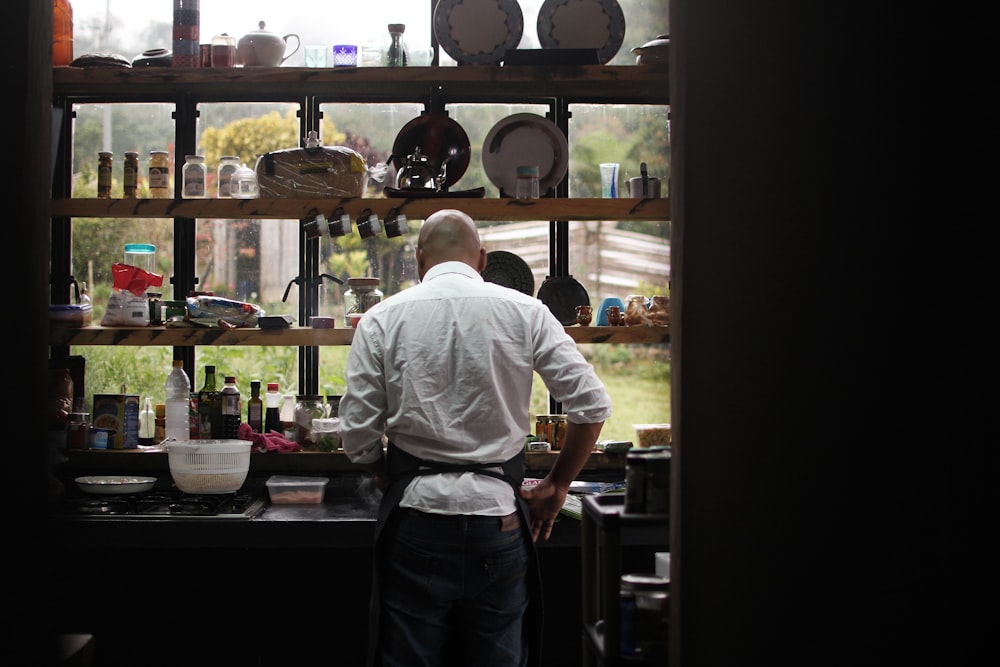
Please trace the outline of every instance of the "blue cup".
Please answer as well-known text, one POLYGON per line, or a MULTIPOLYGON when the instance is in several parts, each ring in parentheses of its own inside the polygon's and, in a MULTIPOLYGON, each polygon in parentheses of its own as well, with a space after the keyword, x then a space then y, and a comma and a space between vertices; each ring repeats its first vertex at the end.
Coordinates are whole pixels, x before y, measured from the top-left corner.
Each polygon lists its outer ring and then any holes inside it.
POLYGON ((596 326, 609 326, 608 317, 608 308, 612 306, 618 306, 624 314, 625 308, 624 303, 620 298, 614 297, 604 298, 599 307, 596 324, 596 326))

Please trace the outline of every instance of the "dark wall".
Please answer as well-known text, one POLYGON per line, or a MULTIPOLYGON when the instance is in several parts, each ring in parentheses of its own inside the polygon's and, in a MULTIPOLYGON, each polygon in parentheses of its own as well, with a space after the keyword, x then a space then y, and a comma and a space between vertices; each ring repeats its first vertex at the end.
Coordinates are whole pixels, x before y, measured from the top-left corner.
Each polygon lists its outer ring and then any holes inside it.
POLYGON ((893 271, 888 231, 902 212, 887 205, 895 168, 889 144, 896 131, 890 96, 898 84, 891 34, 874 8, 853 3, 737 3, 714 0, 671 0, 671 32, 673 320, 674 509, 673 562, 679 575, 672 581, 674 665, 791 665, 874 664, 890 653, 908 621, 901 595, 914 583, 898 576, 907 550, 884 545, 905 532, 886 517, 897 503, 893 464, 904 462, 885 425, 897 416, 887 361, 902 342, 889 335, 894 296, 885 280, 893 271))

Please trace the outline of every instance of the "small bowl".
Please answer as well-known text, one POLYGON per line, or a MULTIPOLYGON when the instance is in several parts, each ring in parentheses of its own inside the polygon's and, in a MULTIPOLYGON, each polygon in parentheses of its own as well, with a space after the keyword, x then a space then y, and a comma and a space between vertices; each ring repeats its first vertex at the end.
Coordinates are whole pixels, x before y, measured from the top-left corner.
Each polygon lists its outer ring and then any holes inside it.
POLYGON ((326 316, 311 316, 309 319, 309 324, 311 328, 324 329, 335 328, 336 324, 335 318, 326 316))

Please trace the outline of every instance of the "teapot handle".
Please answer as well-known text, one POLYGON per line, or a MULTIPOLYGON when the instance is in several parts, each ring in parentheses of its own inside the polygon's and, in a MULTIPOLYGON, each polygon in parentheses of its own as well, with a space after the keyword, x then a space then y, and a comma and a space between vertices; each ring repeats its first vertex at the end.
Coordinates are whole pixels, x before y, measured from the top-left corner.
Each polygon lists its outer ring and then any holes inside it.
POLYGON ((298 51, 301 45, 299 36, 296 34, 287 34, 282 38, 284 42, 287 50, 288 40, 290 37, 294 37, 296 41, 295 48, 289 53, 282 58, 281 63, 283 64, 284 62, 298 51))

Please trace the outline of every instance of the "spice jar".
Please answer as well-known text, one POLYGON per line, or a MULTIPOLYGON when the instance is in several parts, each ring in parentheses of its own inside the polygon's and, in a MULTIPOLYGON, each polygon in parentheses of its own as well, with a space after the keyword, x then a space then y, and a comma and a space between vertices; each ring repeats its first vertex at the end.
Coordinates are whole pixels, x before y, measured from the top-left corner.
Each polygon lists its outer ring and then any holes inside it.
POLYGON ((552 440, 551 420, 549 415, 537 415, 536 417, 535 434, 538 439, 547 443, 551 444, 552 440))
POLYGON ((567 425, 568 424, 567 415, 560 414, 550 416, 551 426, 551 447, 553 451, 557 451, 561 450, 565 441, 567 425))
POLYGON ((139 164, 138 163, 138 152, 134 151, 125 151, 124 156, 123 179, 123 198, 137 198, 139 164))
POLYGON ((183 198, 206 198, 207 176, 207 170, 205 164, 205 158, 201 155, 188 155, 184 164, 182 173, 183 187, 183 198))
POLYGON ((217 194, 218 198, 231 198, 231 193, 230 187, 233 175, 240 166, 239 158, 236 156, 222 156, 217 170, 217 194))
POLYGON ((148 176, 148 185, 151 198, 170 198, 170 177, 169 154, 167 151, 150 151, 150 158, 148 176))
POLYGON ((378 289, 379 279, 372 277, 357 277, 348 279, 348 290, 344 292, 345 310, 345 326, 351 326, 351 314, 362 314, 382 300, 383 295, 382 291, 378 289))
POLYGON ((313 451, 317 449, 317 444, 310 437, 313 427, 313 419, 325 418, 325 409, 323 403, 323 397, 319 395, 297 395, 294 412, 295 434, 295 440, 304 450, 313 451))
POLYGON ((99 153, 97 197, 102 198, 111 198, 112 168, 113 156, 111 152, 105 152, 103 151, 99 153))

